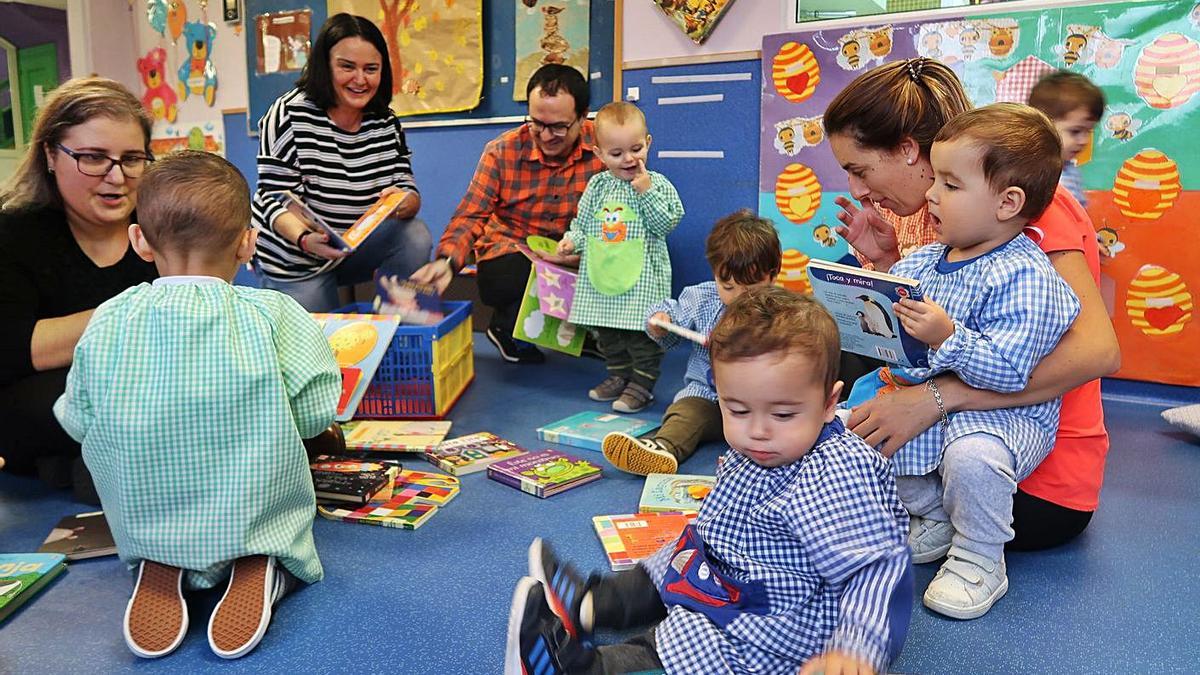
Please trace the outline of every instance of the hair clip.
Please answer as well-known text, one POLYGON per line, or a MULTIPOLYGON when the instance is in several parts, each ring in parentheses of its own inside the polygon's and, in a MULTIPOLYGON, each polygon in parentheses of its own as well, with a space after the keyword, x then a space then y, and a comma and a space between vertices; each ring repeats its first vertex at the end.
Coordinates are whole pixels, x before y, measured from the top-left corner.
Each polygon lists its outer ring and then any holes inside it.
POLYGON ((910 59, 906 62, 906 66, 910 79, 914 82, 919 82, 926 61, 926 57, 919 57, 917 58, 910 59))

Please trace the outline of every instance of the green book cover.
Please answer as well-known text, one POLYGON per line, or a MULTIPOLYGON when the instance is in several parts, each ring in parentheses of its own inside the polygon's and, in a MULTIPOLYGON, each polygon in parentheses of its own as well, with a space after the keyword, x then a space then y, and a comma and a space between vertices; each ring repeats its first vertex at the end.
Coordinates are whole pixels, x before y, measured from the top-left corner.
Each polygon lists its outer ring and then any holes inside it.
POLYGON ((64 570, 66 569, 65 556, 60 554, 29 553, 31 554, 0 554, 0 622, 2 622, 19 607, 64 570))

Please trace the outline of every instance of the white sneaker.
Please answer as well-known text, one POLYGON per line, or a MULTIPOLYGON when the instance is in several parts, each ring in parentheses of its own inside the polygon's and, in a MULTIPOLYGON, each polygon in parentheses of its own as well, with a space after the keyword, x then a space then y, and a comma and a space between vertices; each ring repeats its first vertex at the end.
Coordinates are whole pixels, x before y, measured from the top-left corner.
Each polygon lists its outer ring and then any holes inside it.
POLYGON ((923 597, 925 606, 936 612, 953 618, 965 620, 981 617, 1006 593, 1008 586, 1004 557, 996 562, 957 547, 951 547, 947 559, 929 585, 923 597))
POLYGON ((950 549, 955 531, 950 522, 933 520, 921 517, 913 516, 910 520, 910 530, 908 542, 912 555, 912 564, 921 564, 935 561, 945 556, 950 549))

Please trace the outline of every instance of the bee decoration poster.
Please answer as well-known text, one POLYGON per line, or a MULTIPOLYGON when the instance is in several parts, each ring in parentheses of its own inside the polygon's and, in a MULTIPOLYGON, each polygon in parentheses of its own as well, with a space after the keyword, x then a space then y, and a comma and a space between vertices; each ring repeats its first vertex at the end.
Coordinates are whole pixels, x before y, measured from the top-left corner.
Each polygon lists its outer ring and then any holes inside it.
POLYGON ((1005 2, 983 8, 940 11, 929 17, 905 21, 864 19, 860 25, 765 35, 762 42, 762 95, 759 156, 759 214, 776 221, 784 251, 780 282, 801 292, 809 289, 804 267, 813 258, 858 265, 847 244, 836 232, 836 196, 850 196, 847 175, 832 156, 820 119, 831 100, 856 77, 881 64, 919 57, 941 61, 957 73, 971 102, 978 106, 1000 101, 1025 102, 1035 82, 1046 73, 1061 70, 1083 74, 1103 91, 1107 105, 1088 146, 1077 158, 1099 253, 1100 290, 1121 345, 1122 366, 1116 377, 1191 386, 1200 386, 1200 361, 1194 358, 1194 345, 1200 344, 1200 325, 1192 307, 1200 290, 1200 237, 1189 215, 1200 211, 1200 137, 1177 130, 1200 128, 1200 1, 1166 0, 1159 2, 1086 3, 1005 10, 1005 2))

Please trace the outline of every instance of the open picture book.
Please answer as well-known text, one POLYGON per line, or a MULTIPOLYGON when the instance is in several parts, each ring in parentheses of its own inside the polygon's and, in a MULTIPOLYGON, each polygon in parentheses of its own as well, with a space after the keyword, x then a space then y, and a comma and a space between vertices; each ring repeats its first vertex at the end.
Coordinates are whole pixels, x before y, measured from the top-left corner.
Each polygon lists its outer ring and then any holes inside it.
POLYGON ((842 350, 882 360, 903 367, 928 367, 928 346, 905 332, 893 308, 893 304, 905 298, 921 301, 923 295, 918 281, 885 273, 819 260, 813 260, 808 263, 807 269, 814 296, 832 315, 838 326, 842 350))

